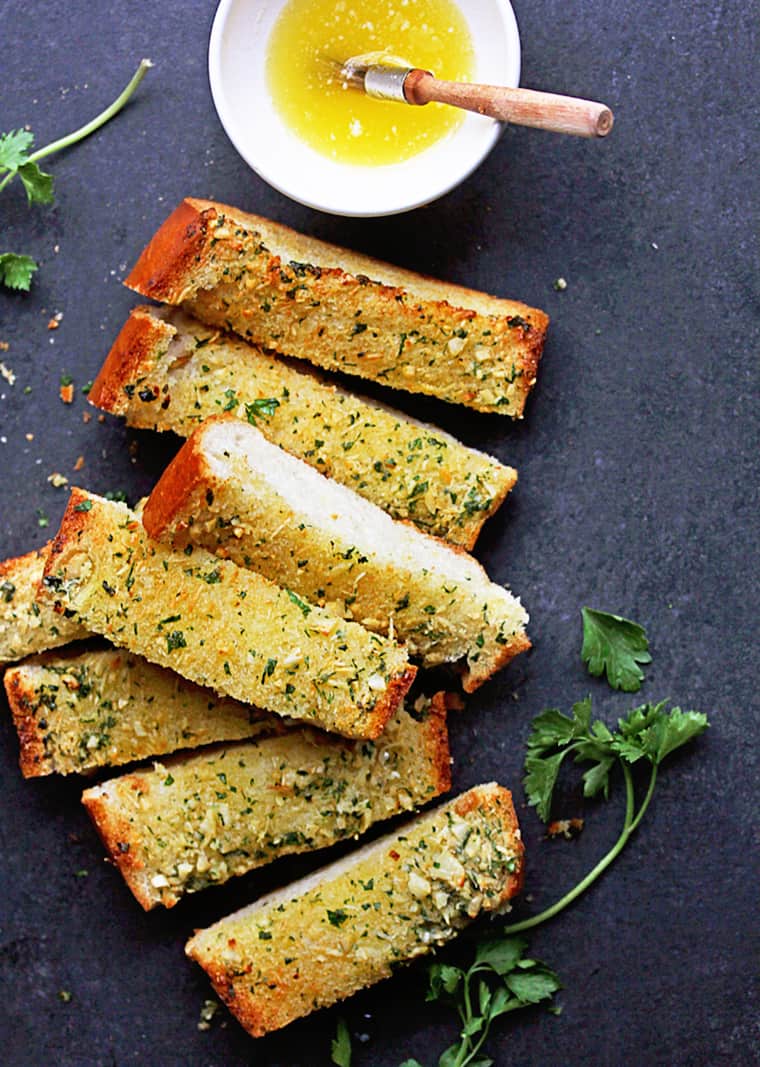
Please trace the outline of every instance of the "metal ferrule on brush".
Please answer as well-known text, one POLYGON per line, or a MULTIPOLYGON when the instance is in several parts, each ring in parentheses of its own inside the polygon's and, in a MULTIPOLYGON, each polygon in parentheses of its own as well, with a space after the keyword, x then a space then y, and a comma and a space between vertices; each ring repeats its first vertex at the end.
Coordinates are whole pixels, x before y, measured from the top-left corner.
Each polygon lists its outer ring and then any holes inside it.
POLYGON ((404 83, 412 68, 400 68, 379 65, 367 67, 364 77, 364 90, 367 96, 377 99, 390 100, 400 102, 405 102, 404 83))

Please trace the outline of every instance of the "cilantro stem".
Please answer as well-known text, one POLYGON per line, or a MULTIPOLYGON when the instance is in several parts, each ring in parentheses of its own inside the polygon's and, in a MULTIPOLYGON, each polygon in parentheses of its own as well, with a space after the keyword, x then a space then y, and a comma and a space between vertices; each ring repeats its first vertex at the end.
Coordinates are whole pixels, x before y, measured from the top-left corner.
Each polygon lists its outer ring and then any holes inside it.
MULTIPOLYGON (((29 156, 27 162, 34 162, 83 140, 113 118, 127 103, 139 85, 147 71, 153 65, 149 59, 143 59, 129 82, 113 103, 89 122, 73 132, 64 136, 33 153, 29 156)), ((9 183, 16 174, 15 170, 10 172, 0 182, 0 192, 9 183)))
POLYGON ((657 777, 657 766, 653 765, 648 788, 638 812, 634 815, 635 803, 633 781, 629 766, 621 761, 626 786, 626 809, 622 832, 614 845, 577 885, 547 909, 527 919, 507 925, 504 929, 504 934, 514 934, 534 928, 553 918, 571 904, 589 888, 614 861, 621 852, 637 828, 651 801, 657 777))

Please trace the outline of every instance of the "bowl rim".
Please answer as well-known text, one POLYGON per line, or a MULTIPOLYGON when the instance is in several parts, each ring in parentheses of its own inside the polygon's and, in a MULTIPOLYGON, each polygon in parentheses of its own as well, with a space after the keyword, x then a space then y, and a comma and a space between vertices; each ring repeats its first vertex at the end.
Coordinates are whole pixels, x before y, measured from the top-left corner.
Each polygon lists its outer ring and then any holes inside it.
MULTIPOLYGON (((340 193, 334 198, 306 194, 302 189, 290 185, 266 164, 268 159, 251 150, 256 140, 245 140, 238 134, 237 113, 225 89, 225 70, 223 56, 230 17, 243 5, 258 0, 220 0, 213 20, 208 47, 208 75, 212 99, 220 122, 234 148, 251 169, 270 186, 288 198, 309 208, 344 217, 384 217, 407 212, 426 205, 448 193, 468 178, 488 156, 503 132, 504 124, 477 116, 476 120, 482 125, 478 141, 467 154, 462 153, 463 162, 456 166, 456 153, 449 153, 450 165, 429 168, 430 179, 424 191, 410 198, 388 196, 377 206, 347 207, 338 203, 340 193)), ((521 63, 521 42, 516 17, 510 0, 493 0, 493 13, 499 17, 501 33, 507 44, 511 69, 505 72, 503 84, 519 86, 521 63)), ((300 142, 304 149, 314 156, 315 165, 328 164, 347 173, 353 172, 354 181, 359 182, 371 172, 396 178, 401 176, 401 168, 409 169, 426 165, 426 157, 444 142, 438 142, 422 152, 400 163, 374 168, 342 163, 337 164, 300 142)), ((405 184, 403 180, 398 183, 402 192, 405 184)))

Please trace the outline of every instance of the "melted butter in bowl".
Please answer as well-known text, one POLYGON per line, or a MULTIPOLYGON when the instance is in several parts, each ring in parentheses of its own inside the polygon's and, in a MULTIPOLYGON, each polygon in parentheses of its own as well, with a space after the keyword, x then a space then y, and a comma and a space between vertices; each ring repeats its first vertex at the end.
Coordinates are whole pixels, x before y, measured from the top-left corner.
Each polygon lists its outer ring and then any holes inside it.
POLYGON ((498 141, 503 128, 494 120, 433 104, 422 107, 369 99, 357 90, 322 85, 347 58, 373 51, 397 54, 441 77, 515 86, 519 84, 520 44, 515 17, 506 0, 277 0, 220 0, 209 44, 209 76, 214 103, 224 129, 241 156, 264 181, 287 196, 307 206, 340 215, 364 217, 396 214, 428 203, 454 188, 478 166, 498 141), (288 29, 292 12, 302 15, 288 29))
POLYGON ((452 0, 288 0, 281 12, 270 37, 266 62, 267 82, 274 104, 291 130, 308 145, 333 160, 362 165, 395 164, 423 151, 462 124, 464 113, 437 103, 420 108, 374 99, 344 85, 339 66, 349 58, 368 53, 409 57, 409 65, 433 71, 442 80, 472 81, 475 54, 466 20, 452 0))

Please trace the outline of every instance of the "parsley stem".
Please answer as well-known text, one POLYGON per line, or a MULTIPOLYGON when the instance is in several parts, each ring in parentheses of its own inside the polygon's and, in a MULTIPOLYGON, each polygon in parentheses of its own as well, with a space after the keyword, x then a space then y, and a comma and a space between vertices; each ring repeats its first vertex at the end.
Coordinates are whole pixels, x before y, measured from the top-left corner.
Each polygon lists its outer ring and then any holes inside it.
POLYGON ((634 815, 635 802, 632 775, 628 765, 621 761, 626 787, 626 812, 622 832, 613 846, 581 881, 572 889, 547 909, 525 920, 507 925, 504 929, 504 934, 513 934, 529 930, 553 918, 571 904, 591 886, 619 855, 638 826, 651 801, 657 777, 657 767, 653 765, 649 785, 644 799, 638 812, 634 815))
POLYGON ((148 59, 142 59, 135 73, 127 85, 113 103, 92 120, 75 131, 59 139, 40 149, 29 156, 29 162, 34 162, 80 141, 87 137, 109 121, 125 106, 139 85, 148 69, 154 64, 148 59))
MULTIPOLYGON (((26 162, 34 162, 83 140, 110 120, 124 107, 139 85, 147 71, 153 65, 149 59, 142 59, 135 73, 122 92, 112 104, 89 122, 75 131, 53 142, 33 153, 29 156, 26 162)), ((0 192, 16 176, 16 170, 11 170, 0 182, 0 192)))

